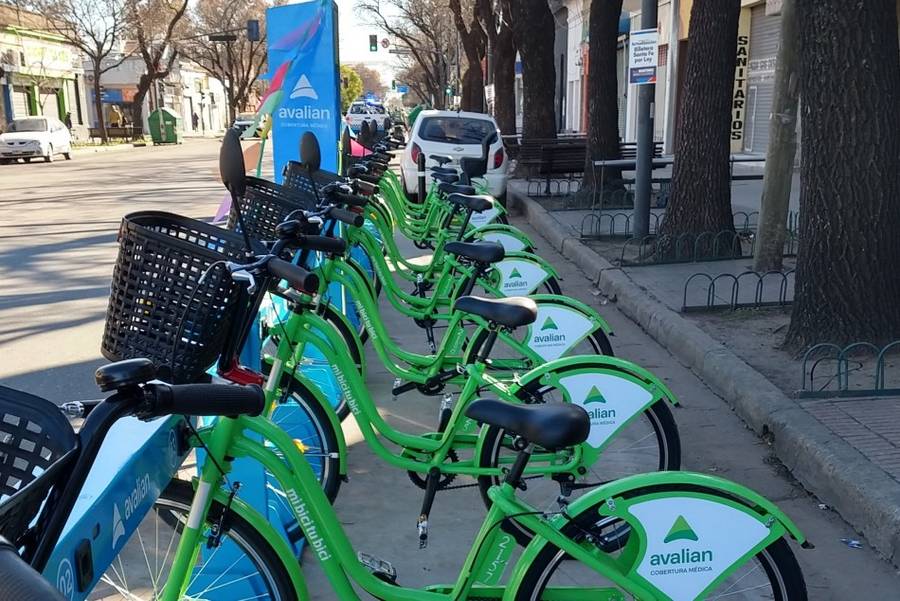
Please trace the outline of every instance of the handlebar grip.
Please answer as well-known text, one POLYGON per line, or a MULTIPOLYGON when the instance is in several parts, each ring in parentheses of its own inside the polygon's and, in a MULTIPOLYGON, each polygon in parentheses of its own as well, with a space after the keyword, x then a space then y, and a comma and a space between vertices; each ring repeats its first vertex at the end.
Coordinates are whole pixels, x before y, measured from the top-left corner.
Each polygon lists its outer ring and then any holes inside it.
POLYGON ((369 182, 358 179, 354 179, 352 184, 355 193, 360 194, 365 196, 369 196, 379 192, 379 186, 373 184, 369 182))
POLYGON ((309 250, 318 251, 331 254, 342 254, 346 252, 347 244, 343 239, 314 235, 308 235, 298 239, 298 245, 302 248, 309 250))
POLYGON ((330 218, 355 227, 359 227, 363 226, 365 220, 362 215, 337 207, 330 207, 328 214, 330 218))
POLYGON ((363 207, 367 205, 369 201, 368 198, 351 194, 348 194, 340 192, 336 192, 331 196, 331 200, 336 204, 341 204, 351 206, 363 207))
POLYGON ((180 385, 158 384, 148 384, 144 388, 150 399, 152 417, 168 415, 215 416, 259 415, 265 407, 265 398, 263 390, 257 385, 244 386, 217 384, 188 384, 180 385))
POLYGON ((289 262, 273 257, 266 264, 268 270, 271 275, 277 278, 287 280, 291 287, 299 291, 314 292, 318 289, 319 279, 317 275, 289 262))
POLYGON ((379 184, 381 177, 367 174, 360 174, 356 176, 356 179, 370 184, 375 185, 379 184))

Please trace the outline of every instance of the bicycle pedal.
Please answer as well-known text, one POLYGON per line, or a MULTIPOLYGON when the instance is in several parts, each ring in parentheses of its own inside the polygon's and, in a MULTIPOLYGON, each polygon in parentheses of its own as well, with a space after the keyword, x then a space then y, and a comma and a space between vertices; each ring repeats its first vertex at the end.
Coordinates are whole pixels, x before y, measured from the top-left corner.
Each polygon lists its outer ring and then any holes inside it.
POLYGON ((370 571, 375 576, 389 583, 396 584, 397 573, 395 568, 390 562, 360 551, 357 556, 360 563, 370 571))

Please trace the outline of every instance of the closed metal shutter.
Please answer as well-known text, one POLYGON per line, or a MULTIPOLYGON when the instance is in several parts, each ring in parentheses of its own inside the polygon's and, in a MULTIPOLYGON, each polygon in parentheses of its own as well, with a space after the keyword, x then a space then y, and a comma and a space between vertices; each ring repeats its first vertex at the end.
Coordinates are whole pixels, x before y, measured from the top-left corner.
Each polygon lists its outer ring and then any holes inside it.
POLYGON ((769 137, 769 123, 774 91, 774 78, 780 34, 781 16, 765 16, 765 4, 751 8, 750 57, 747 100, 747 121, 744 140, 744 149, 749 152, 758 153, 766 153, 769 137))
POLYGON ((29 108, 28 95, 24 86, 14 86, 12 92, 12 109, 14 118, 20 118, 29 116, 29 108))
POLYGON ((58 90, 54 88, 40 88, 39 94, 41 107, 41 114, 47 117, 58 119, 60 119, 57 93, 58 95, 58 90))

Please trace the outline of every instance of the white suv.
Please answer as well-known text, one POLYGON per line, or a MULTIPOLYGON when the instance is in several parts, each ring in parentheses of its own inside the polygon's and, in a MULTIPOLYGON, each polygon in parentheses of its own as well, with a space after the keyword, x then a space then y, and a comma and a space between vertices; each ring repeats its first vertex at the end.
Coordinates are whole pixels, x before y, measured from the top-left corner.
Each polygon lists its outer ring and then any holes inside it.
POLYGON ((401 169, 404 186, 408 194, 415 194, 418 188, 417 169, 418 156, 423 153, 426 157, 426 166, 438 165, 430 156, 443 155, 453 158, 453 163, 446 166, 457 167, 460 158, 467 157, 483 157, 483 141, 495 134, 487 150, 486 174, 476 179, 485 181, 490 194, 497 198, 503 197, 506 191, 508 160, 496 122, 490 115, 480 113, 431 110, 426 110, 419 113, 413 125, 401 162, 401 169))
POLYGON ((383 130, 385 119, 390 118, 383 105, 358 101, 352 103, 349 108, 345 117, 345 122, 354 132, 358 132, 363 122, 368 121, 370 126, 375 125, 377 130, 383 130))

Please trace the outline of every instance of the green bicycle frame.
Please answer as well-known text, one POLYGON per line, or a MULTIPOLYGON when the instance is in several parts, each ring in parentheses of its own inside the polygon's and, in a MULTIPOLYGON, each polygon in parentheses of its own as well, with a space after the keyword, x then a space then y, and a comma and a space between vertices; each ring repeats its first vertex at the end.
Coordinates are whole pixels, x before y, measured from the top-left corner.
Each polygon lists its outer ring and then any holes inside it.
MULTIPOLYGON (((575 501, 568 508, 549 517, 516 498, 514 488, 508 483, 490 488, 491 505, 455 583, 416 589, 403 588, 380 580, 360 563, 353 547, 306 460, 285 432, 264 418, 220 418, 215 425, 201 430, 191 444, 208 448, 217 461, 206 460, 196 484, 196 493, 161 600, 179 601, 186 590, 201 549, 205 519, 214 499, 223 504, 229 503, 229 492, 221 487, 222 476, 216 465, 221 465, 227 474, 234 458, 248 458, 263 465, 277 480, 312 551, 338 597, 344 601, 358 599, 353 582, 373 596, 388 601, 456 601, 472 598, 512 601, 519 592, 524 576, 541 551, 549 545, 564 551, 569 557, 596 571, 613 583, 614 587, 555 587, 545 590, 543 600, 574 601, 587 598, 622 601, 625 593, 646 601, 669 598, 635 570, 647 549, 647 530, 630 510, 639 501, 662 499, 699 499, 711 501, 765 525, 769 531, 760 541, 745 551, 706 588, 712 589, 753 555, 786 534, 805 544, 803 534, 775 505, 747 488, 712 476, 679 472, 637 475, 604 485, 575 501), (567 523, 591 508, 601 507, 597 520, 609 515, 626 521, 633 531, 621 556, 613 557, 572 539, 562 532, 567 523), (498 585, 509 564, 511 542, 498 526, 505 519, 516 521, 536 534, 514 565, 507 586, 498 585)), ((254 509, 234 497, 230 508, 253 526, 272 546, 288 573, 299 599, 309 601, 310 597, 300 567, 292 552, 274 528, 254 509)))

